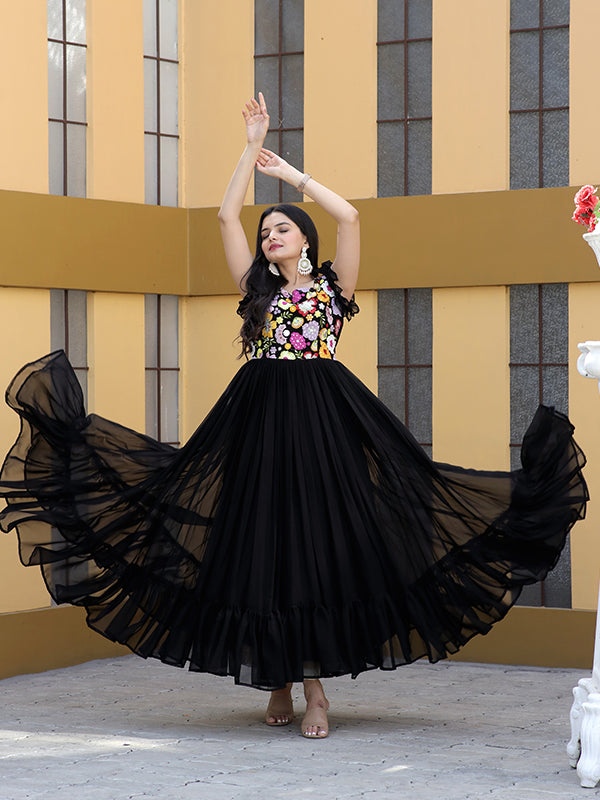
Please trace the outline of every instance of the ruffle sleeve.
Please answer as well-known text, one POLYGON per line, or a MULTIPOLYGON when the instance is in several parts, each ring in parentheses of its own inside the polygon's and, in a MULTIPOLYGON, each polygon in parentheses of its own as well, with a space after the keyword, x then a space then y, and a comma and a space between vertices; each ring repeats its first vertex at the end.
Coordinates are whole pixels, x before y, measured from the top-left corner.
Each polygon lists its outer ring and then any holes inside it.
POLYGON ((338 277, 332 266, 332 262, 329 260, 322 263, 320 271, 326 276, 335 294, 337 302, 345 319, 350 319, 360 311, 359 307, 355 299, 355 295, 349 300, 343 295, 342 290, 338 283, 338 277))

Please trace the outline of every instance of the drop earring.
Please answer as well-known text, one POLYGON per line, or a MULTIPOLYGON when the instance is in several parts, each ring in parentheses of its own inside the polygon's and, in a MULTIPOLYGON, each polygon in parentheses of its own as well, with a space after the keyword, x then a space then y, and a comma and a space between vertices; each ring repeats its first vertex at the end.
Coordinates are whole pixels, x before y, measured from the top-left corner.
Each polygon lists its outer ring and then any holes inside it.
POLYGON ((307 245, 304 245, 302 249, 302 253, 297 266, 297 271, 301 276, 305 276, 309 275, 312 271, 313 267, 307 255, 307 245))
POLYGON ((269 263, 268 270, 275 276, 280 276, 280 272, 276 264, 272 263, 269 263))

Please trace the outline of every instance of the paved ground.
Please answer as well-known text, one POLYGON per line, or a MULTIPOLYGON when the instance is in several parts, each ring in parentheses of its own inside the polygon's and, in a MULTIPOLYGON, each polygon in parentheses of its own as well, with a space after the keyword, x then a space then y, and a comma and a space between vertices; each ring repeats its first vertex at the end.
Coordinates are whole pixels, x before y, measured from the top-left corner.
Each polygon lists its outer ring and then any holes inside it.
POLYGON ((411 665, 393 673, 371 672, 354 681, 346 677, 324 683, 331 702, 331 734, 327 740, 313 741, 301 738, 298 719, 290 728, 272 729, 261 723, 267 695, 234 685, 230 680, 187 672, 130 656, 0 681, 0 800, 253 800, 288 798, 446 800, 578 800, 599 796, 600 789, 582 789, 566 758, 572 686, 586 673, 579 671, 449 663, 411 665))

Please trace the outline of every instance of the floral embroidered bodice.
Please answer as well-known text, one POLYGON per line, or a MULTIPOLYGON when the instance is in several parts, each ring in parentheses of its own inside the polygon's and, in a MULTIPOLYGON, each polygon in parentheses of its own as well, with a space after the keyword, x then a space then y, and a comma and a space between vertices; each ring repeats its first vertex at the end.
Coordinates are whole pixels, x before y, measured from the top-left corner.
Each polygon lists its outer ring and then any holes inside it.
POLYGON ((320 358, 335 359, 335 351, 343 324, 344 310, 341 306, 345 304, 333 282, 324 273, 319 273, 312 285, 295 289, 289 292, 282 288, 276 294, 268 310, 261 336, 254 343, 251 358, 300 359, 320 358))

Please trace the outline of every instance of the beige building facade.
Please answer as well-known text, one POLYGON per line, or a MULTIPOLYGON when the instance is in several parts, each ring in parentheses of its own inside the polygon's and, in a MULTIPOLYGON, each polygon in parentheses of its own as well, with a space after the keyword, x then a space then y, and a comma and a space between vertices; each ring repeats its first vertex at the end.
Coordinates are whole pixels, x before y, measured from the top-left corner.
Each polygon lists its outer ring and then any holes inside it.
MULTIPOLYGON (((291 126, 302 143, 302 168, 355 203, 362 218, 362 263, 357 299, 362 311, 345 330, 338 356, 375 392, 383 392, 383 336, 393 336, 382 316, 383 292, 430 291, 430 432, 423 436, 435 459, 477 468, 508 469, 511 464, 511 299, 515 286, 565 286, 564 336, 569 348, 563 387, 578 441, 589 459, 586 474, 592 499, 587 516, 572 532, 567 577, 569 603, 517 607, 491 634, 466 646, 464 658, 581 667, 589 664, 600 560, 600 513, 594 499, 600 488, 600 410, 596 388, 576 373, 577 341, 600 338, 600 269, 571 217, 574 188, 600 179, 600 155, 589 142, 600 126, 600 108, 590 100, 589 60, 600 25, 600 7, 578 0, 568 3, 568 21, 547 24, 548 31, 564 30, 568 47, 568 150, 563 153, 568 181, 511 189, 511 74, 514 20, 510 0, 431 0, 430 34, 413 36, 416 44, 430 43, 430 111, 428 117, 430 192, 382 194, 382 70, 382 8, 376 0, 277 0, 159 0, 157 14, 176 14, 177 58, 147 55, 148 5, 141 0, 92 0, 76 3, 85 21, 85 122, 61 121, 69 139, 69 125, 85 125, 85 192, 73 197, 51 190, 52 154, 49 148, 49 103, 53 78, 49 67, 48 0, 0 1, 0 18, 7 35, 0 56, 4 122, 0 129, 0 342, 0 385, 7 385, 18 368, 53 348, 52 292, 85 292, 85 363, 88 409, 139 430, 148 429, 148 371, 160 367, 148 366, 147 295, 177 296, 177 440, 186 441, 239 367, 237 295, 224 262, 215 211, 245 141, 240 107, 254 93, 257 58, 257 29, 285 24, 286 14, 302 14, 303 52, 278 52, 281 82, 287 76, 284 58, 293 58, 302 84, 302 125, 291 126), (176 74, 176 134, 148 128, 149 75, 176 74), (176 204, 146 203, 154 142, 166 191, 168 153, 176 152, 176 204)), ((15 536, 0 537, 0 676, 48 668, 124 651, 88 632, 78 609, 53 608, 38 570, 20 566, 15 536), (60 652, 42 647, 45 640, 61 642, 60 652)), ((319 209, 314 209, 323 257, 334 257, 335 230, 319 209)), ((17 435, 16 415, 0 407, 0 449, 6 453, 17 435)), ((251 240, 261 208, 251 186, 243 216, 251 240)), ((391 40, 409 46, 410 34, 391 40)))

